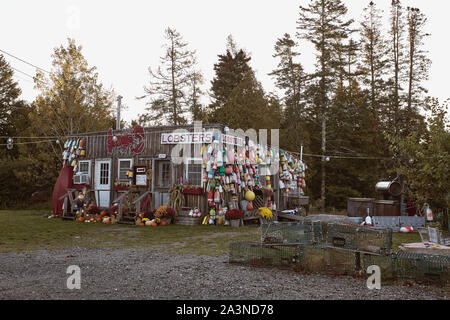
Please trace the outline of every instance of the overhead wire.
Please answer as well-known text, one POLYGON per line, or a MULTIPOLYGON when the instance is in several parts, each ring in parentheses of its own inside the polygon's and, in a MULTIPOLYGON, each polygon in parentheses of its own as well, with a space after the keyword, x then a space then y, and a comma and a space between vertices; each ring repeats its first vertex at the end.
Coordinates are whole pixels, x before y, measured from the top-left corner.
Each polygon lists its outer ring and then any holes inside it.
POLYGON ((42 68, 35 65, 20 58, 5 51, 1 49, 0 48, 0 52, 2 52, 22 62, 29 65, 34 67, 34 68, 38 69, 47 73, 51 73, 50 72, 42 68))

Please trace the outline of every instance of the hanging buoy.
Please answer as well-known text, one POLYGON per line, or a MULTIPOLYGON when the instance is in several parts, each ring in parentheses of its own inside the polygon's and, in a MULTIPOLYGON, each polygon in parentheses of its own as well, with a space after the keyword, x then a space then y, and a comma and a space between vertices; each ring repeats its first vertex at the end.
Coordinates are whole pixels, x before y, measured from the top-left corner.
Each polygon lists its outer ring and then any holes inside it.
POLYGON ((433 213, 431 209, 427 203, 425 203, 424 206, 426 206, 426 218, 428 222, 433 221, 434 217, 433 218, 433 213))
POLYGON ((245 194, 245 199, 248 201, 253 201, 255 199, 255 195, 253 191, 249 190, 247 190, 245 194))

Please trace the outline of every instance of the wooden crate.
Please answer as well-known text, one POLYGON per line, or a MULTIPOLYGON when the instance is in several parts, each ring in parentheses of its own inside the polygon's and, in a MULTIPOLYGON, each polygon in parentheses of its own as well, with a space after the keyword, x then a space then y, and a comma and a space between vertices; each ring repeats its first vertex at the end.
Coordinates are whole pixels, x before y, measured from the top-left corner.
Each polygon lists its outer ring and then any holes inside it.
POLYGON ((180 216, 176 216, 174 219, 174 224, 181 225, 201 225, 203 217, 198 217, 180 216))

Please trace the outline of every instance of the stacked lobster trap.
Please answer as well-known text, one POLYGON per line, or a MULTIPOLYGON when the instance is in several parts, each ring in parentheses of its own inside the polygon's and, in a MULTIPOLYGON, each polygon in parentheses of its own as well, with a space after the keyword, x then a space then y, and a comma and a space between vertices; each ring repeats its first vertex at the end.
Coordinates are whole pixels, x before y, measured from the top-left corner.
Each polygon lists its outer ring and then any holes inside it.
POLYGON ((450 257, 446 256, 408 253, 404 252, 392 253, 392 230, 339 223, 328 223, 327 228, 327 236, 323 236, 321 222, 308 220, 296 222, 270 222, 261 224, 261 242, 235 242, 230 244, 229 262, 260 267, 271 267, 286 268, 309 273, 317 273, 335 275, 345 275, 354 276, 364 274, 369 266, 376 265, 380 267, 382 279, 408 279, 443 283, 450 282, 450 257))

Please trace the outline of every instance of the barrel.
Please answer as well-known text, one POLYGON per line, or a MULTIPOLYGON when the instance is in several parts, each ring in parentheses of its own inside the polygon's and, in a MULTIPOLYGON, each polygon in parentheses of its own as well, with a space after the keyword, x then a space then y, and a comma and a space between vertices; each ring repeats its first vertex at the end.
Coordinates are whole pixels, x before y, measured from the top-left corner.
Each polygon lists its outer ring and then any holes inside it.
POLYGON ((395 181, 381 181, 383 182, 378 182, 375 187, 376 192, 387 194, 389 194, 392 196, 397 197, 401 195, 402 193, 402 186, 399 182, 395 181))

